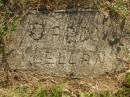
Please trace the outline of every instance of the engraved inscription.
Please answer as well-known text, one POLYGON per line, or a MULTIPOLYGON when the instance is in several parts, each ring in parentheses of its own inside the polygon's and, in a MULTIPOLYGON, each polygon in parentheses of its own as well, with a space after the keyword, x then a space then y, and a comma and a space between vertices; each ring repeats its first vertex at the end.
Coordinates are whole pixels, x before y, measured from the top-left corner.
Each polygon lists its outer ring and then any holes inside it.
POLYGON ((50 13, 46 14, 38 13, 32 13, 34 12, 30 13, 25 17, 28 18, 24 21, 24 25, 22 25, 22 29, 26 30, 25 31, 21 31, 20 35, 24 35, 23 36, 19 38, 18 42, 20 45, 17 50, 17 59, 19 58, 24 65, 24 60, 26 64, 29 61, 33 65, 38 65, 38 67, 42 67, 43 71, 51 73, 62 74, 75 73, 75 75, 86 75, 91 73, 92 75, 94 72, 99 73, 105 72, 108 70, 112 70, 114 66, 114 64, 117 64, 116 57, 117 53, 113 50, 119 43, 115 44, 115 46, 111 47, 110 44, 110 40, 113 38, 117 37, 116 33, 120 34, 119 25, 115 25, 114 21, 110 19, 108 19, 103 23, 105 16, 99 12, 90 12, 73 14, 67 13, 50 13), (100 70, 96 68, 105 68, 105 70, 100 70), (109 66, 111 68, 106 68, 109 66), (29 29, 24 29, 24 28, 28 28, 29 29))

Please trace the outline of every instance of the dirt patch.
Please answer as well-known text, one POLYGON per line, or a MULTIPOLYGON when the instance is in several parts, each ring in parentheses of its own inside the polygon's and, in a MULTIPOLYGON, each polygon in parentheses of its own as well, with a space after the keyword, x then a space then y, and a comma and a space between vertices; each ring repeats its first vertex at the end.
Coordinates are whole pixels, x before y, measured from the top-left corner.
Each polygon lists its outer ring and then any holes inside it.
POLYGON ((79 78, 62 77, 51 76, 43 74, 37 72, 25 71, 21 71, 17 70, 19 71, 13 71, 10 77, 11 81, 11 85, 8 87, 13 87, 22 85, 26 85, 30 87, 35 88, 39 85, 48 89, 50 89, 58 85, 63 85, 63 86, 66 91, 70 91, 75 93, 84 92, 92 92, 109 91, 116 91, 118 90, 122 87, 122 83, 124 79, 125 75, 125 73, 113 74, 108 75, 104 75, 97 77, 81 78, 77 79, 79 78))

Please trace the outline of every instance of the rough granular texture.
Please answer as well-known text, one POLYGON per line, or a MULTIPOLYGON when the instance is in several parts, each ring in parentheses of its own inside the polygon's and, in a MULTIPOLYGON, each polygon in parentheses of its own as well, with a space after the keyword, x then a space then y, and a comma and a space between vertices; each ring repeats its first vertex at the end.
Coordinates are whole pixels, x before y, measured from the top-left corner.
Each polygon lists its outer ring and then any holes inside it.
POLYGON ((112 72, 119 71, 125 68, 125 60, 127 60, 129 55, 129 41, 129 35, 127 31, 123 32, 127 28, 124 24, 124 20, 120 19, 114 20, 109 17, 105 17, 104 15, 97 11, 92 11, 66 12, 46 13, 38 12, 34 10, 30 10, 30 11, 26 16, 22 22, 17 32, 12 34, 10 43, 8 45, 9 50, 13 50, 12 54, 8 57, 8 61, 12 69, 36 70, 37 71, 53 75, 61 75, 59 76, 67 75, 80 77, 85 76, 95 76, 103 74, 112 72))

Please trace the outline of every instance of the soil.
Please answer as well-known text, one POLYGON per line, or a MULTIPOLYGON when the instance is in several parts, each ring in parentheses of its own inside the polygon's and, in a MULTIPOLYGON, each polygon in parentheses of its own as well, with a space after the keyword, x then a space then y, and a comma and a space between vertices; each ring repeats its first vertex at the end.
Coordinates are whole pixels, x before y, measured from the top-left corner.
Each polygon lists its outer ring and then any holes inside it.
MULTIPOLYGON (((125 71, 121 73, 111 74, 107 74, 96 77, 81 78, 77 78, 52 76, 35 71, 29 71, 13 70, 10 74, 10 82, 9 86, 5 87, 7 83, 3 80, 5 79, 4 76, 5 76, 3 72, 0 71, 0 80, 1 78, 0 87, 0 95, 2 95, 7 94, 7 90, 9 87, 13 87, 18 86, 23 84, 33 88, 35 89, 39 84, 48 89, 53 87, 57 85, 63 85, 66 91, 70 91, 75 93, 84 92, 91 92, 108 91, 115 91, 115 92, 121 88, 124 80, 125 75, 125 71)), ((48 6, 47 6, 50 11, 55 10, 62 9, 66 8, 68 4, 67 4, 68 2, 60 0, 57 0, 60 2, 53 2, 54 0, 50 3, 48 1, 48 6), (58 6, 57 8, 54 6, 58 6)), ((43 10, 42 7, 44 7, 44 1, 41 1, 35 0, 39 2, 34 2, 30 5, 34 6, 33 8, 39 7, 38 8, 43 10)), ((78 0, 76 4, 81 8, 82 5, 83 7, 85 3, 82 3, 82 1, 79 5, 78 1, 80 0, 78 0)), ((86 0, 82 0, 84 1, 86 0)))
MULTIPOLYGON (((66 77, 50 76, 46 74, 44 74, 34 71, 35 72, 29 71, 24 71, 16 70, 12 72, 10 76, 10 85, 6 87, 5 88, 5 83, 7 82, 1 82, 0 95, 4 95, 2 93, 6 94, 7 93, 6 90, 8 90, 9 87, 13 87, 18 86, 25 85, 32 88, 33 89, 37 88, 40 84, 40 87, 43 87, 47 89, 50 89, 58 85, 63 85, 65 91, 77 94, 77 93, 86 92, 92 92, 109 91, 115 92, 118 91, 122 86, 122 84, 124 80, 125 74, 125 72, 116 74, 110 74, 102 75, 97 77, 75 78, 66 77)), ((3 78, 2 76, 1 80, 3 78)))

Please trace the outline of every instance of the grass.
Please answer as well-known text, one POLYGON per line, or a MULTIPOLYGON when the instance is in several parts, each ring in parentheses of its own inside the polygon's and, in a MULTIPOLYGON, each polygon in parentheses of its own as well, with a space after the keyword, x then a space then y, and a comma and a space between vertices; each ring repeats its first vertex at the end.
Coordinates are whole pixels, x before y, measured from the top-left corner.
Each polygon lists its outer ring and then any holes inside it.
POLYGON ((116 2, 114 2, 114 3, 110 5, 111 10, 118 14, 120 16, 126 18, 128 16, 129 12, 127 5, 128 2, 126 2, 123 0, 116 0, 116 2))
POLYGON ((35 89, 32 89, 25 85, 21 85, 23 86, 19 86, 13 89, 14 90, 9 90, 7 93, 2 96, 1 94, 0 97, 62 97, 63 92, 63 88, 62 85, 56 86, 51 89, 45 89, 42 87, 40 87, 40 86, 35 89))
POLYGON ((130 91, 127 91, 124 89, 123 89, 119 90, 119 91, 115 93, 108 91, 106 91, 98 93, 82 93, 81 92, 80 97, 130 97, 130 94, 129 93, 130 91))
POLYGON ((29 87, 25 86, 21 86, 16 88, 12 91, 8 92, 8 94, 3 96, 0 96, 1 97, 130 97, 130 88, 123 87, 123 88, 118 91, 119 92, 114 93, 111 91, 106 91, 95 93, 87 93, 89 92, 85 93, 80 93, 79 95, 75 95, 75 96, 70 94, 70 95, 65 94, 63 87, 64 86, 58 85, 60 86, 57 86, 51 89, 45 89, 40 87, 39 89, 39 87, 35 90, 31 90, 29 87))
POLYGON ((115 92, 111 91, 107 91, 93 92, 86 92, 88 91, 84 92, 77 93, 67 90, 66 92, 64 84, 53 86, 55 87, 49 88, 45 88, 44 89, 43 84, 40 84, 36 86, 29 86, 25 84, 23 85, 15 86, 15 88, 6 89, 4 90, 3 88, 3 92, 6 91, 4 94, 1 94, 1 89, 0 92, 0 97, 130 97, 130 70, 128 73, 127 71, 124 81, 125 84, 122 84, 122 88, 119 88, 121 89, 115 92))
MULTIPOLYGON (((19 86, 12 90, 9 90, 6 94, 0 95, 0 97, 64 97, 62 96, 67 97, 72 97, 72 95, 67 95, 64 93, 64 89, 62 85, 57 86, 51 89, 44 89, 44 88, 39 86, 37 89, 32 89, 25 85, 21 85, 23 86, 19 86)), ((114 93, 111 91, 106 91, 98 93, 81 93, 80 92, 79 97, 130 97, 130 88, 129 88, 125 86, 123 87, 122 88, 122 89, 115 93, 114 93)), ((119 13, 119 15, 123 16, 127 16, 128 14, 128 10, 126 6, 123 1, 124 0, 118 0, 118 2, 115 2, 114 5, 111 6, 112 10, 113 10, 118 13, 119 13)), ((11 23, 7 23, 5 22, 0 29, 1 33, 0 34, 1 36, 6 34, 5 33, 9 30, 10 31, 15 31, 17 26, 16 23, 15 17, 14 19, 12 19, 11 23), (10 24, 11 26, 10 28, 7 24, 10 24)), ((14 2, 11 2, 13 6, 14 5, 15 7, 15 5, 22 6, 23 9, 26 4, 30 1, 29 0, 11 0, 14 2)), ((126 75, 126 84, 127 82, 130 86, 130 74, 126 75)), ((4 4, 2 3, 6 0, 0 0, 0 6, 1 8, 4 4)), ((5 12, 6 14, 6 18, 7 18, 11 15, 7 14, 7 9, 5 12)))

